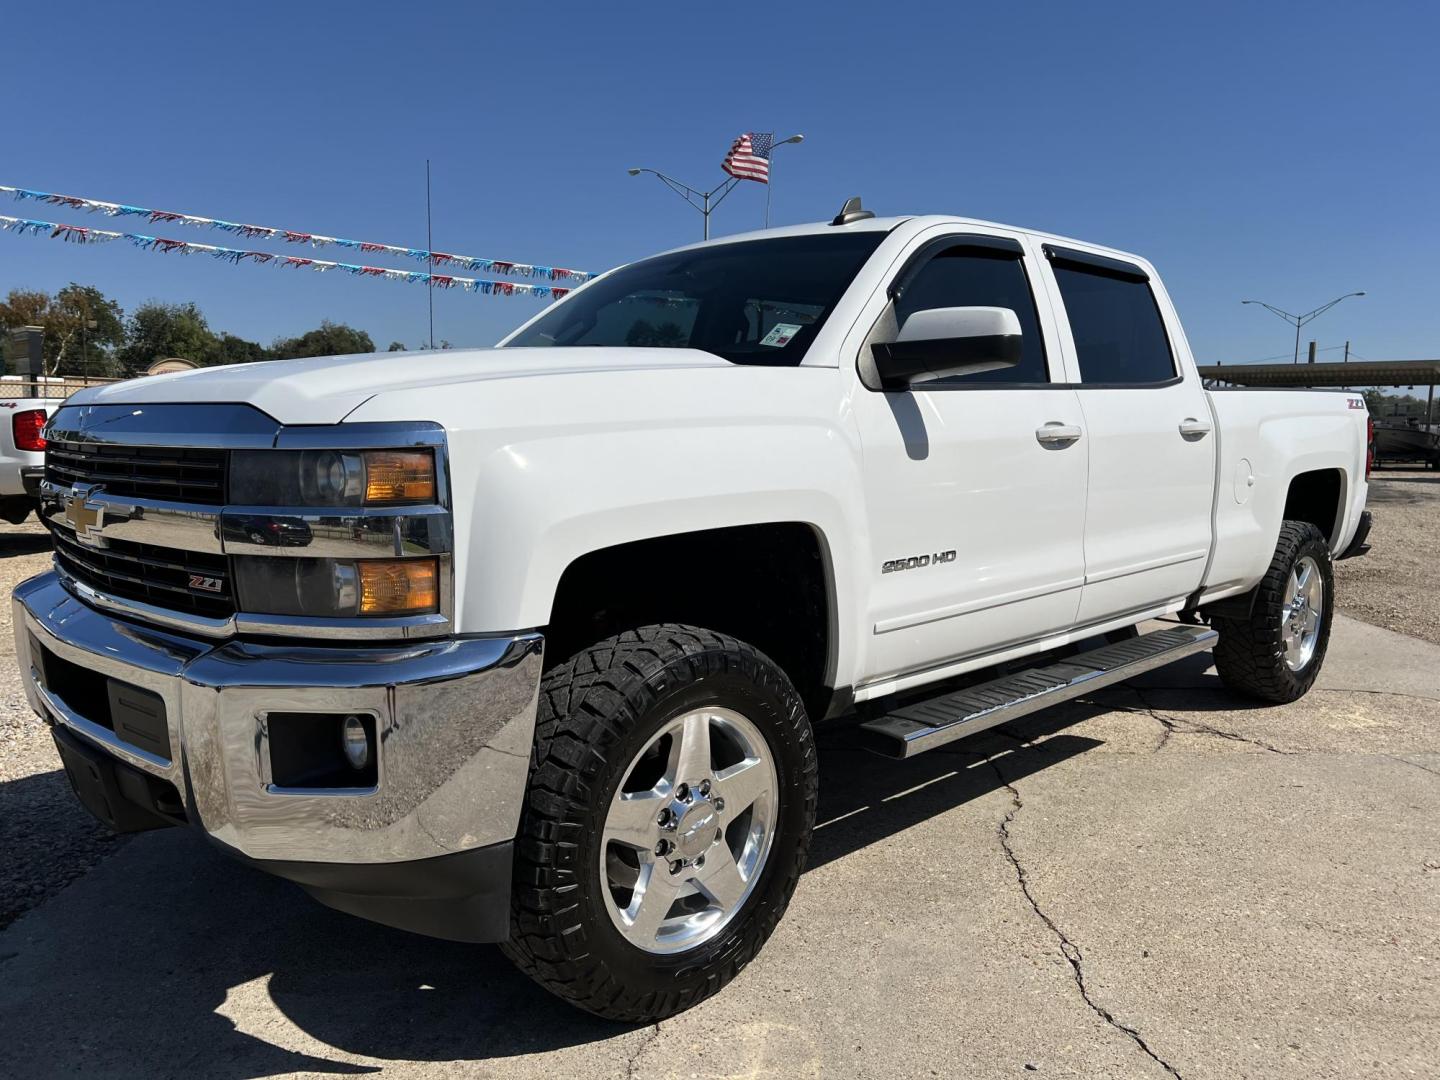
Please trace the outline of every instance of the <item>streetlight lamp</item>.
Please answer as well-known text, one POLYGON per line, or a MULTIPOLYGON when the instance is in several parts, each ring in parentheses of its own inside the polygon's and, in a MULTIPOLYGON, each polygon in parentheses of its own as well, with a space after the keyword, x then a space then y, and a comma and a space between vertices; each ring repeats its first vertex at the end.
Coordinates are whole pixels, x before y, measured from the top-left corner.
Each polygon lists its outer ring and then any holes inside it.
POLYGON ((774 166, 773 155, 775 149, 786 144, 798 144, 804 141, 805 136, 801 134, 796 134, 773 144, 771 152, 772 156, 770 163, 769 175, 767 179, 766 190, 766 201, 764 227, 768 229, 770 220, 771 192, 773 185, 773 170, 774 166))
POLYGON ((709 240, 709 215, 739 182, 738 178, 730 177, 719 186, 708 191, 699 191, 657 170, 646 168, 630 168, 626 171, 632 176, 637 176, 643 173, 651 173, 682 197, 688 204, 702 213, 703 221, 703 239, 709 240))
POLYGON ((1343 295, 1303 315, 1292 314, 1262 301, 1246 299, 1241 304, 1258 304, 1296 326, 1294 363, 1298 364, 1300 333, 1301 327, 1347 298, 1354 297, 1362 297, 1366 295, 1364 290, 1343 295))

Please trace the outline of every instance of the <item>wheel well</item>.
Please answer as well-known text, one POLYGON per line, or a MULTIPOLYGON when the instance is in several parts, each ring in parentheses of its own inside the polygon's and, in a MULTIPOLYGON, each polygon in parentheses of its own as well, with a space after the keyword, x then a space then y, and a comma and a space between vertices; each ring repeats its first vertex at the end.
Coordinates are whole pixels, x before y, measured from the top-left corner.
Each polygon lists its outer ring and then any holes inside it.
POLYGON ((1291 480, 1282 519, 1304 521, 1313 524, 1325 535, 1333 547, 1335 536, 1341 517, 1342 474, 1340 469, 1327 469, 1299 474, 1291 480))
POLYGON ((824 553, 816 529, 804 523, 779 523, 725 528, 641 540, 584 554, 568 566, 558 585, 546 634, 547 660, 559 663, 590 644, 628 628, 662 622, 682 622, 729 634, 758 647, 788 674, 815 719, 820 719, 829 703, 828 671, 831 636, 831 606, 824 553))

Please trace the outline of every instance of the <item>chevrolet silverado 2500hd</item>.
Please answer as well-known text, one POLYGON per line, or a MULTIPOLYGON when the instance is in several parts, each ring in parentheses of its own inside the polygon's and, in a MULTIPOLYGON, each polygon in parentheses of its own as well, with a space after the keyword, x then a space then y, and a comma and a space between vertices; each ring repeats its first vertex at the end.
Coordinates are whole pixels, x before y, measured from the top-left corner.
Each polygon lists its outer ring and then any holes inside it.
POLYGON ((783 914, 806 858, 819 782, 812 723, 847 717, 876 751, 903 758, 1204 649, 1230 688, 1276 703, 1302 696, 1323 663, 1333 614, 1332 560, 1366 550, 1367 413, 1359 396, 1324 392, 1209 392, 1202 386, 1176 312, 1152 266, 1135 255, 1018 229, 949 217, 875 218, 852 204, 833 222, 718 240, 640 261, 595 278, 489 350, 309 359, 158 376, 77 393, 50 420, 43 517, 55 540, 54 569, 15 590, 16 649, 31 705, 49 724, 80 800, 120 831, 185 823, 252 865, 297 882, 325 904, 384 923, 458 940, 499 941, 521 968, 569 1002, 613 1018, 657 1019, 714 993, 754 956, 783 914), (1165 614, 1179 618, 1148 634, 1132 628, 1165 614))

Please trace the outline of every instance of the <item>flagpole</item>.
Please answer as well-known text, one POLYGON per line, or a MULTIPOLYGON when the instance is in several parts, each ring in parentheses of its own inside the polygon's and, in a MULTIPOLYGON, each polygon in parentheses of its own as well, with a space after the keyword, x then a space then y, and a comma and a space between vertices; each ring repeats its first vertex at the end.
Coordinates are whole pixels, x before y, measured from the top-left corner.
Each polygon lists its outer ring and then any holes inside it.
POLYGON ((771 149, 771 156, 766 183, 767 191, 764 226, 767 230, 770 226, 771 194, 773 183, 774 161, 774 151, 780 146, 792 143, 798 144, 804 141, 805 135, 797 134, 775 143, 771 149))

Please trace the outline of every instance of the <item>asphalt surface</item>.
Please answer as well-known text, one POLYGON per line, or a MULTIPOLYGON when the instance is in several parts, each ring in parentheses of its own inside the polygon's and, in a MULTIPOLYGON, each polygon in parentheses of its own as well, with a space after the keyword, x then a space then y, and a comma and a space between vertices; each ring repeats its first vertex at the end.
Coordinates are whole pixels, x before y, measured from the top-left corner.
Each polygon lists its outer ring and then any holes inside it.
POLYGON ((613 1025, 573 1012, 514 973, 495 948, 432 942, 322 909, 293 887, 232 864, 181 829, 141 835, 0 935, 0 1073, 20 1077, 59 1075, 253 1077, 371 1073, 401 1076, 732 1077, 1421 1077, 1440 1072, 1440 648, 1341 618, 1318 690, 1289 708, 1250 708, 1221 689, 1203 657, 945 751, 894 764, 848 748, 842 734, 824 740, 821 815, 813 857, 787 917, 760 957, 720 996, 657 1028, 613 1025))
MULTIPOLYGON (((183 829, 113 840, 73 803, 43 728, 27 714, 8 652, 8 609, 0 625, 0 922, 0 1030, 0 1076, 246 1077, 347 1075, 545 1077, 1226 1077, 1440 1077, 1440 646, 1340 617, 1318 688, 1288 708, 1256 708, 1220 688, 1205 656, 904 764, 854 751, 844 731, 822 736, 820 829, 790 912, 758 959, 718 997, 658 1027, 624 1027, 577 1014, 516 974, 495 948, 430 941, 328 911, 290 885, 234 865, 183 829)), ((44 537, 0 526, 0 590, 44 565, 44 537)))

